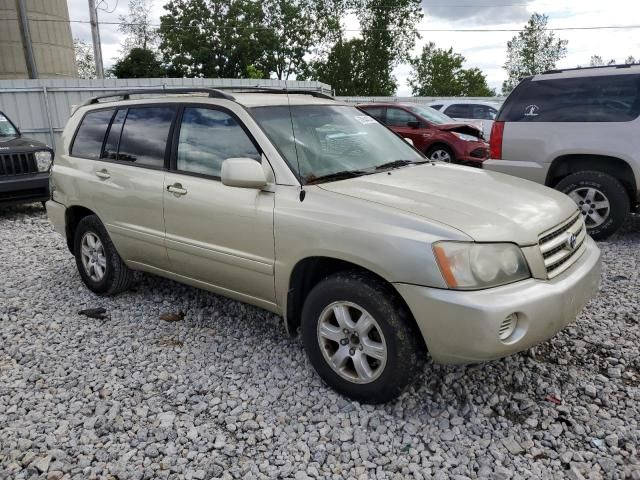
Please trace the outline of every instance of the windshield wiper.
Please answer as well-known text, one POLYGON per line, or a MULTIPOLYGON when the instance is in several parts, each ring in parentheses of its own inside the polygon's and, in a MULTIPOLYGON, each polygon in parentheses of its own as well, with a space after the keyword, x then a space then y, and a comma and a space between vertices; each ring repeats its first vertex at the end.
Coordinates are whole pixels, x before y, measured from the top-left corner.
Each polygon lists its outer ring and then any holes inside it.
POLYGON ((417 164, 426 163, 429 161, 422 161, 402 160, 393 160, 395 161, 388 162, 378 166, 374 169, 379 170, 397 168, 411 164, 417 164))
POLYGON ((308 176, 306 180, 306 184, 312 184, 321 183, 326 181, 339 180, 343 179, 352 178, 373 173, 369 171, 359 170, 346 170, 324 175, 317 177, 313 175, 308 176))

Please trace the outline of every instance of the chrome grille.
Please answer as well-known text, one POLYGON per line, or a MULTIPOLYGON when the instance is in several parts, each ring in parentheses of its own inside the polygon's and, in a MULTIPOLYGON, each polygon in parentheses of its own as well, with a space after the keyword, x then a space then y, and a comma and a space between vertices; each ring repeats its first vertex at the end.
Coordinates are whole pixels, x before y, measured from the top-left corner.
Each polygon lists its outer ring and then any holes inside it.
POLYGON ((22 175, 38 172, 34 154, 30 152, 26 152, 24 153, 0 154, 0 176, 5 176, 22 175))
POLYGON ((586 248, 584 243, 587 235, 585 225, 582 217, 578 211, 569 219, 550 231, 543 233, 539 239, 539 246, 544 260, 544 264, 547 272, 547 277, 551 279, 565 271, 578 260, 586 248), (570 239, 574 235, 575 242, 572 249, 570 239))

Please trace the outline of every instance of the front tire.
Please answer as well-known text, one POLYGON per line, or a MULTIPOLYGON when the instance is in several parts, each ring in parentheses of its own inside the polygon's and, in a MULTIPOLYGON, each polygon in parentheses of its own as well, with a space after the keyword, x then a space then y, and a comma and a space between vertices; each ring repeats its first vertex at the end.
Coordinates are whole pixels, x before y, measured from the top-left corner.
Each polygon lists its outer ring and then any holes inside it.
POLYGON ((452 150, 448 147, 443 145, 437 145, 430 148, 426 153, 427 157, 431 160, 437 161, 441 161, 447 163, 456 163, 455 155, 452 150))
POLYGON ((74 240, 74 251, 78 270, 83 281, 90 290, 99 295, 113 295, 128 289, 132 280, 132 271, 126 266, 116 250, 103 224, 96 215, 90 215, 83 218, 76 228, 74 240))
POLYGON ((374 277, 355 272, 343 272, 327 277, 314 287, 305 301, 302 313, 302 338, 308 358, 322 379, 331 387, 340 393, 354 400, 373 404, 386 402, 399 396, 407 386, 411 384, 417 371, 420 349, 420 344, 411 326, 410 314, 389 286, 374 277))
POLYGON ((555 188, 571 197, 576 203, 582 214, 589 234, 596 240, 604 240, 617 231, 622 225, 627 217, 630 207, 629 198, 623 185, 615 178, 605 173, 596 171, 584 171, 569 175, 560 181, 555 188))

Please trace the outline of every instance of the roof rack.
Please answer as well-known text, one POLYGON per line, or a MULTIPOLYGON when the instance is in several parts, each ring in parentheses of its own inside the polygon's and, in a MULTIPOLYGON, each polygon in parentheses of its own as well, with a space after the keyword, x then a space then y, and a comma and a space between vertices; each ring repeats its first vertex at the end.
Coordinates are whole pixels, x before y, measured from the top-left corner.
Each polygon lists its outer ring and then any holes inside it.
POLYGON ((554 74, 561 73, 569 71, 573 71, 595 69, 614 68, 619 69, 626 68, 630 68, 633 66, 638 66, 638 64, 615 64, 611 65, 592 66, 582 67, 577 67, 561 69, 554 69, 543 72, 542 74, 554 74))
POLYGON ((92 97, 80 105, 85 106, 100 103, 101 99, 116 98, 123 100, 129 100, 131 95, 165 94, 165 95, 180 94, 207 93, 209 98, 217 98, 235 101, 235 98, 221 90, 228 90, 240 93, 260 93, 283 94, 295 94, 310 95, 314 97, 333 100, 332 96, 319 91, 304 89, 292 89, 261 86, 223 86, 215 88, 200 87, 194 88, 169 88, 137 89, 92 97))
POLYGON ((204 93, 208 94, 209 98, 218 98, 230 100, 235 100, 234 97, 223 92, 218 89, 202 87, 196 88, 166 88, 144 89, 137 89, 116 93, 103 95, 92 97, 81 105, 84 106, 99 103, 101 99, 118 97, 122 100, 129 100, 131 95, 167 94, 181 94, 204 93))

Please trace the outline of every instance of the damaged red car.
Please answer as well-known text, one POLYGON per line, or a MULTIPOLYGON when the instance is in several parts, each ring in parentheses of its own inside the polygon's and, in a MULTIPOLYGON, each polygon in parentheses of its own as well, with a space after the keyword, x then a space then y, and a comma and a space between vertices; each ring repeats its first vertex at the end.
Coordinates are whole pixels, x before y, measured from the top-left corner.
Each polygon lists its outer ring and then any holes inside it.
POLYGON ((459 163, 480 165, 489 155, 489 144, 483 139, 481 130, 473 125, 458 123, 444 114, 429 107, 415 104, 399 103, 374 103, 372 104, 360 104, 356 106, 369 115, 375 118, 403 137, 412 140, 414 146, 427 155, 430 159, 453 163, 459 163))

